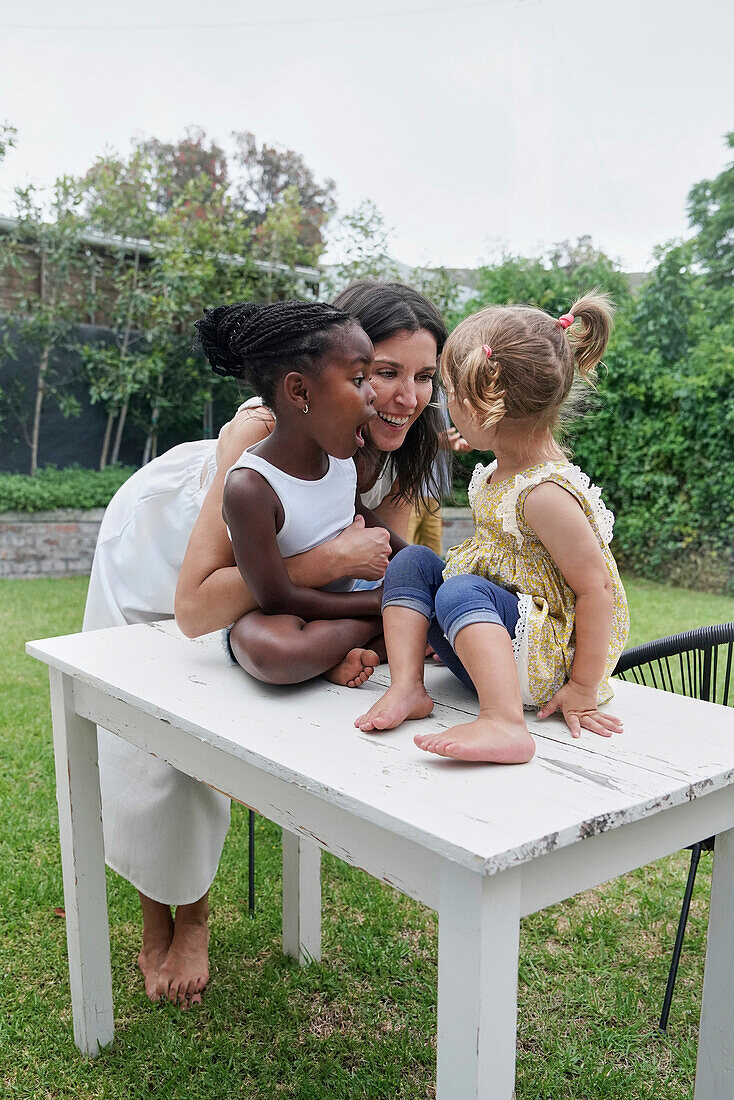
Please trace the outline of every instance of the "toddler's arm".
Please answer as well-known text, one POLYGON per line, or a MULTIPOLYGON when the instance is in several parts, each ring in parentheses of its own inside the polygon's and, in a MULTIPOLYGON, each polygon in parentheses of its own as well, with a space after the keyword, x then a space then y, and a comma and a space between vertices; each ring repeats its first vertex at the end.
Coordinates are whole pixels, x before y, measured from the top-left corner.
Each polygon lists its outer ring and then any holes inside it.
POLYGON ((578 738, 583 727, 605 737, 621 731, 622 725, 618 719, 597 709, 597 692, 604 673, 608 657, 613 614, 613 590, 610 575, 596 536, 578 501, 559 485, 546 481, 531 491, 526 498, 524 508, 525 520, 543 543, 576 596, 575 617, 575 656, 570 679, 539 712, 538 717, 543 718, 561 709, 573 736, 578 738))

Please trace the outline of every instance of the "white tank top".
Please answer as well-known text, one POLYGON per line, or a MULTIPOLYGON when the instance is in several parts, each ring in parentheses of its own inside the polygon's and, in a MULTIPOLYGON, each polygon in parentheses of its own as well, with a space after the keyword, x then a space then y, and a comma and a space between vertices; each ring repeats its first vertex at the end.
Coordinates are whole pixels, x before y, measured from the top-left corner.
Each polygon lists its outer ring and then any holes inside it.
MULTIPOLYGON (((284 513, 284 522, 276 537, 278 547, 283 558, 288 558, 307 551, 334 538, 353 522, 357 483, 356 467, 352 459, 341 460, 329 455, 329 467, 324 477, 315 481, 303 480, 286 473, 247 449, 227 472, 225 483, 234 469, 253 469, 266 480, 280 500, 284 513)), ((354 581, 349 578, 343 578, 326 586, 324 590, 342 592, 351 590, 354 581)))
MULTIPOLYGON (((387 497, 391 490, 395 479, 392 459, 388 459, 383 470, 371 488, 360 493, 361 502, 366 508, 374 509, 387 497)), ((261 397, 257 396, 248 399, 238 407, 237 413, 243 410, 265 407, 261 397)))

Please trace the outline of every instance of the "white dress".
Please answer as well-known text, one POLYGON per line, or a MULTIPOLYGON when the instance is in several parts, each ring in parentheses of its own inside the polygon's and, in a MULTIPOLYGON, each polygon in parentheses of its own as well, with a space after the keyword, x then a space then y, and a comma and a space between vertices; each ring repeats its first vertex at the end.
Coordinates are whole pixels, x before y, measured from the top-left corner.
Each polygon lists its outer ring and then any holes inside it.
MULTIPOLYGON (((169 905, 190 904, 206 894, 214 877, 230 820, 230 799, 98 726, 99 760, 106 862, 146 896, 169 905)), ((101 525, 91 573, 83 630, 89 630, 172 617, 177 579, 191 531, 216 470, 214 439, 178 445, 134 474, 115 495, 107 509, 101 525)))
MULTIPOLYGON (((149 898, 170 905, 193 903, 205 894, 214 879, 230 819, 230 799, 98 727, 100 773, 106 862, 149 898)), ((177 580, 189 538, 205 496, 216 473, 216 440, 204 440, 178 445, 135 473, 116 493, 103 517, 91 572, 83 629, 89 630, 172 617, 177 580)), ((391 485, 385 484, 383 498, 391 485)))

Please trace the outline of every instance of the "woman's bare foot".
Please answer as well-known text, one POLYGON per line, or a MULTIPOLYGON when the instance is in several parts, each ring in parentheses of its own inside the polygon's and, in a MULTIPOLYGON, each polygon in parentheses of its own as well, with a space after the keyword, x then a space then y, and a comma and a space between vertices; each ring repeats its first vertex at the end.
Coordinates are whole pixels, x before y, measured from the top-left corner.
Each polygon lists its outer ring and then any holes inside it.
POLYGON ((475 721, 458 725, 439 733, 415 736, 414 740, 417 746, 426 751, 460 760, 491 762, 505 764, 520 764, 528 762, 535 754, 535 743, 524 723, 486 717, 480 714, 475 721))
POLYGON ((394 684, 385 693, 370 709, 366 714, 359 716, 353 724, 364 732, 393 729, 406 720, 424 718, 430 715, 434 706, 433 701, 427 693, 421 681, 408 684, 394 684))
POLYGON ((156 1000, 158 996, 157 986, 158 972, 168 953, 173 938, 174 923, 170 907, 154 901, 141 894, 141 904, 143 912, 143 943, 138 958, 138 964, 144 978, 146 995, 152 1000, 156 1000))
POLYGON ((336 684, 353 688, 360 687, 373 674, 374 670, 380 663, 380 657, 374 650, 361 648, 353 648, 347 654, 343 660, 323 674, 326 679, 336 684))
POLYGON ((201 1003, 203 993, 209 978, 208 948, 209 942, 208 905, 202 906, 201 901, 190 905, 178 905, 175 918, 173 938, 165 960, 157 972, 157 998, 165 998, 184 1009, 201 1003))

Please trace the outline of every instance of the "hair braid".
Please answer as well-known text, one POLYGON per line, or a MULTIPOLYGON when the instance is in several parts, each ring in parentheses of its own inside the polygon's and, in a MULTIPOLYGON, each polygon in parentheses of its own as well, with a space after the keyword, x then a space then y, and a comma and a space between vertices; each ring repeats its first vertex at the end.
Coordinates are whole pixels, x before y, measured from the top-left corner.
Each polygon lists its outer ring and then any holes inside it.
POLYGON ((327 304, 288 300, 266 304, 243 302, 205 310, 205 316, 196 322, 201 347, 215 373, 248 382, 268 405, 273 403, 277 379, 289 368, 314 370, 333 342, 332 329, 354 322, 350 314, 327 304))

